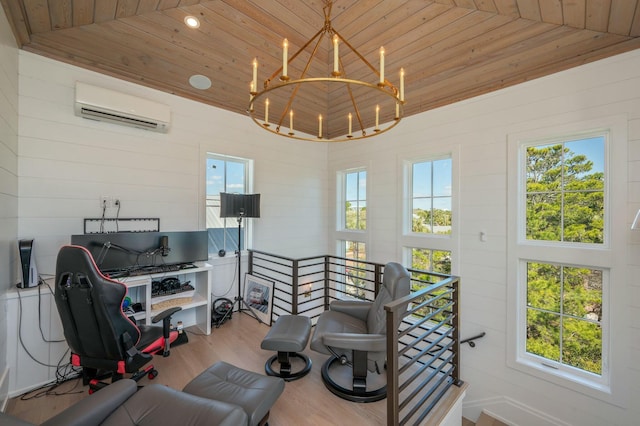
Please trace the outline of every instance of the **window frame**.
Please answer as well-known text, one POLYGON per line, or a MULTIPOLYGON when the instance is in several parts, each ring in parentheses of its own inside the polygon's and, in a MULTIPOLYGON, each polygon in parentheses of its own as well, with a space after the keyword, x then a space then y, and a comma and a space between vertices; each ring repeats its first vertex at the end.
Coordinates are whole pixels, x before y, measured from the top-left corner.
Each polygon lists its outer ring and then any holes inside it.
MULTIPOLYGON (((365 256, 370 247, 369 242, 369 225, 363 229, 346 229, 346 193, 347 175, 353 173, 367 172, 367 179, 364 197, 367 208, 367 225, 369 224, 370 214, 367 201, 369 198, 370 189, 368 167, 364 166, 344 168, 336 172, 336 207, 335 211, 336 217, 335 252, 337 256, 346 258, 346 244, 349 242, 365 245, 365 256)), ((338 297, 344 299, 351 299, 351 297, 346 295, 346 276, 344 276, 345 282, 340 285, 341 292, 338 297)), ((346 274, 346 265, 341 272, 346 274)))
POLYGON ((364 201, 367 214, 367 223, 369 218, 368 199, 369 192, 368 177, 368 172, 365 166, 356 168, 346 169, 338 172, 338 177, 337 204, 338 208, 337 215, 337 229, 339 232, 354 233, 358 233, 367 234, 367 227, 366 223, 364 229, 350 229, 346 227, 346 214, 347 190, 347 176, 353 174, 359 174, 363 172, 367 173, 367 178, 365 182, 365 199, 358 198, 360 197, 360 184, 357 185, 358 197, 357 202, 364 201))
MULTIPOLYGON (((347 245, 350 243, 357 245, 357 246, 364 245, 364 253, 365 255, 363 259, 355 258, 349 258, 354 263, 363 262, 367 262, 367 244, 362 241, 340 239, 336 243, 336 251, 339 257, 347 259, 346 253, 347 245)), ((343 282, 337 285, 340 291, 338 298, 345 300, 364 300, 355 296, 347 294, 347 280, 349 276, 347 273, 348 266, 349 266, 347 261, 344 266, 339 266, 338 269, 342 274, 343 282)), ((365 278, 371 282, 373 281, 373 277, 369 271, 365 278)), ((366 287, 369 291, 374 289, 366 287)), ((359 249, 357 253, 361 253, 359 249)))
POLYGON ((399 210, 400 222, 399 254, 403 264, 410 269, 412 258, 412 249, 425 249, 435 251, 448 251, 451 256, 451 275, 458 275, 459 237, 459 166, 460 150, 459 146, 452 146, 443 151, 429 155, 422 155, 407 159, 401 160, 400 168, 403 174, 400 193, 402 197, 399 210), (441 160, 448 157, 451 161, 451 234, 421 233, 413 232, 412 220, 413 192, 413 165, 418 163, 441 160))
MULTIPOLYGON (((405 199, 405 207, 403 217, 403 233, 416 236, 441 237, 450 238, 451 233, 447 234, 440 234, 433 232, 428 233, 416 232, 413 231, 413 202, 415 198, 413 192, 414 176, 413 167, 417 164, 430 162, 433 166, 433 162, 449 159, 451 162, 452 173, 451 180, 453 186, 453 159, 451 154, 444 154, 433 157, 414 161, 409 159, 405 163, 405 174, 407 181, 407 186, 408 193, 405 199)), ((433 191, 434 185, 434 170, 432 165, 431 169, 431 197, 422 197, 431 199, 431 208, 433 211, 434 200, 443 196, 436 196, 433 191)), ((450 196, 452 207, 452 216, 453 214, 453 188, 450 196)), ((453 222, 452 224, 452 233, 453 231, 453 222)))
MULTIPOLYGON (((204 153, 204 175, 202 179, 203 185, 204 212, 203 219, 203 229, 208 231, 207 220, 207 208, 219 208, 220 199, 218 193, 217 200, 217 205, 209 206, 209 198, 207 192, 207 164, 210 159, 222 161, 225 163, 225 168, 227 162, 241 163, 244 167, 243 179, 244 193, 249 194, 253 192, 253 175, 254 161, 253 159, 221 154, 207 150, 204 153)), ((241 239, 243 252, 246 252, 247 248, 251 246, 253 237, 252 224, 250 220, 242 220, 241 239)), ((235 233, 237 228, 237 220, 232 218, 218 218, 223 221, 225 236, 228 231, 235 233)), ((225 237, 225 256, 234 256, 237 247, 232 250, 228 250, 225 237)), ((213 252, 209 252, 209 257, 219 256, 219 251, 222 247, 215 247, 213 252)), ((227 183, 225 182, 223 186, 228 193, 227 183)), ((216 202, 215 195, 212 202, 216 202)))
MULTIPOLYGON (((518 159, 519 169, 518 182, 526 187, 526 149, 530 147, 566 143, 599 136, 603 136, 605 140, 604 156, 605 170, 605 179, 610 171, 609 164, 610 135, 608 130, 604 129, 594 129, 594 130, 574 133, 537 140, 536 139, 519 142, 519 155, 518 159)), ((610 245, 611 220, 604 220, 603 238, 603 242, 598 244, 592 243, 582 243, 567 241, 551 241, 527 239, 526 232, 526 220, 518 223, 518 244, 525 244, 545 246, 551 245, 564 246, 568 248, 599 248, 608 249, 610 245)), ((607 178, 603 189, 604 195, 604 202, 605 218, 610 219, 607 209, 610 204, 610 191, 609 180, 607 178)), ((518 218, 522 217, 526 218, 526 197, 527 193, 525 189, 523 194, 518 197, 518 218)))
POLYGON ((508 134, 508 176, 507 204, 508 208, 507 267, 507 282, 514 284, 507 287, 507 363, 509 367, 541 379, 619 406, 626 406, 628 381, 622 369, 628 357, 622 339, 613 339, 613 330, 628 326, 628 316, 623 309, 613 309, 624 305, 623 284, 626 280, 624 256, 613 254, 624 252, 625 227, 612 225, 616 223, 626 223, 625 215, 627 182, 626 169, 627 119, 622 116, 594 117, 587 121, 571 121, 564 119, 566 123, 539 127, 534 130, 508 134), (524 162, 526 146, 551 144, 555 141, 573 141, 605 133, 605 208, 604 239, 602 244, 579 243, 560 241, 526 240, 526 166, 524 162), (580 267, 603 270, 602 319, 602 377, 567 365, 557 369, 542 365, 541 361, 547 359, 526 352, 526 322, 527 262, 547 263, 571 267, 580 267))

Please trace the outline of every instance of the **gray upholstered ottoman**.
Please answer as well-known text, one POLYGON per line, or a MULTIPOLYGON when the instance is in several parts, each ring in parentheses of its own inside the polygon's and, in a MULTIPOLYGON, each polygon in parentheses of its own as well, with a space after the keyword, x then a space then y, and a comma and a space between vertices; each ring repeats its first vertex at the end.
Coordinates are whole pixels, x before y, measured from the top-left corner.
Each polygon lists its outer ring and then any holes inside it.
POLYGON ((288 381, 295 380, 304 376, 311 370, 312 363, 308 356, 300 353, 307 345, 310 334, 311 326, 311 321, 307 316, 286 315, 280 316, 263 340, 261 344, 261 349, 277 351, 277 355, 272 356, 265 364, 265 369, 266 373, 272 376, 280 377, 288 381), (305 364, 301 370, 296 372, 291 372, 291 357, 296 357, 302 359, 305 364), (272 365, 277 359, 280 364, 279 371, 275 371, 272 365))
POLYGON ((267 376, 239 368, 225 362, 217 362, 195 378, 184 387, 183 392, 214 400, 226 402, 240 406, 245 411, 249 418, 248 426, 266 425, 270 409, 284 390, 284 381, 279 378, 267 376))

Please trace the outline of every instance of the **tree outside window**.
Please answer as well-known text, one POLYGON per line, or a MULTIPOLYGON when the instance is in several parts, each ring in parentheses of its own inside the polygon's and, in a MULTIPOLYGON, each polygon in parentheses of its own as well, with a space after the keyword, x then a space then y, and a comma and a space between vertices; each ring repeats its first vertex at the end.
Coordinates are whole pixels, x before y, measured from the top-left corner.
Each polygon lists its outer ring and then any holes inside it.
POLYGON ((365 280, 367 272, 366 265, 361 262, 366 260, 366 246, 364 242, 348 241, 344 241, 345 258, 347 259, 345 263, 345 275, 346 293, 359 299, 366 300, 366 294, 365 289, 367 285, 367 281, 365 280))
POLYGON ((556 362, 564 364, 600 375, 602 371, 602 270, 549 264, 544 263, 528 262, 527 267, 527 333, 526 348, 528 352, 556 362))
POLYGON ((349 172, 345 174, 345 216, 344 223, 347 230, 366 230, 366 170, 354 172, 349 172))
POLYGON ((526 237, 531 240, 560 241, 599 244, 603 243, 604 233, 604 136, 556 144, 528 147, 526 154, 526 237))
POLYGON ((452 162, 451 157, 437 160, 420 162, 412 164, 412 205, 410 214, 412 215, 411 223, 412 223, 411 231, 415 233, 430 234, 451 234, 452 226, 452 162))
MULTIPOLYGON (((434 272, 451 275, 451 251, 417 248, 411 248, 411 269, 415 269, 428 272, 434 272)), ((420 291, 432 282, 434 277, 426 273, 412 272, 411 292, 415 292, 420 291)), ((446 305, 448 299, 441 299, 432 303, 430 307, 426 307, 416 311, 416 315, 422 316, 426 316, 436 309, 446 305)), ((445 318, 446 314, 441 314, 433 317, 432 320, 441 321, 445 318)), ((435 296, 447 291, 444 289, 431 293, 431 296, 435 296)))
MULTIPOLYGON (((605 135, 551 144, 543 144, 526 147, 525 162, 526 167, 525 204, 525 235, 527 241, 547 242, 551 244, 564 243, 568 250, 575 250, 581 245, 602 245, 605 240, 605 135)), ((598 375, 602 375, 603 355, 603 330, 602 326, 604 273, 602 269, 529 260, 526 265, 526 352, 552 361, 552 365, 565 365, 598 375)))

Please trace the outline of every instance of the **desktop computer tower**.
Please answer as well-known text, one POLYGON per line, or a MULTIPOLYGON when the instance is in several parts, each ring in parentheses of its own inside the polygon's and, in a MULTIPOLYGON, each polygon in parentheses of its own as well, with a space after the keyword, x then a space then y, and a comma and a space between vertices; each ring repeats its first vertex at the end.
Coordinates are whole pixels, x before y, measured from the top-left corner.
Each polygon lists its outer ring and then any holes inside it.
POLYGON ((39 279, 34 257, 33 244, 34 240, 23 239, 18 242, 20 261, 20 269, 22 277, 22 281, 18 286, 22 288, 34 287, 38 285, 39 279))

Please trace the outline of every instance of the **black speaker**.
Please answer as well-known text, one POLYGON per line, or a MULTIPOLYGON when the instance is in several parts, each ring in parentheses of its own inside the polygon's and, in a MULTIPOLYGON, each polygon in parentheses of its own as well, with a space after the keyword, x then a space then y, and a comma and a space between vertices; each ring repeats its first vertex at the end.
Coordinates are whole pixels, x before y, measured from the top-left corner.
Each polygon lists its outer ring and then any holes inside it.
POLYGON ((18 248, 19 246, 20 261, 22 281, 19 287, 23 288, 34 287, 38 285, 39 281, 33 250, 33 240, 24 239, 19 241, 18 248))

